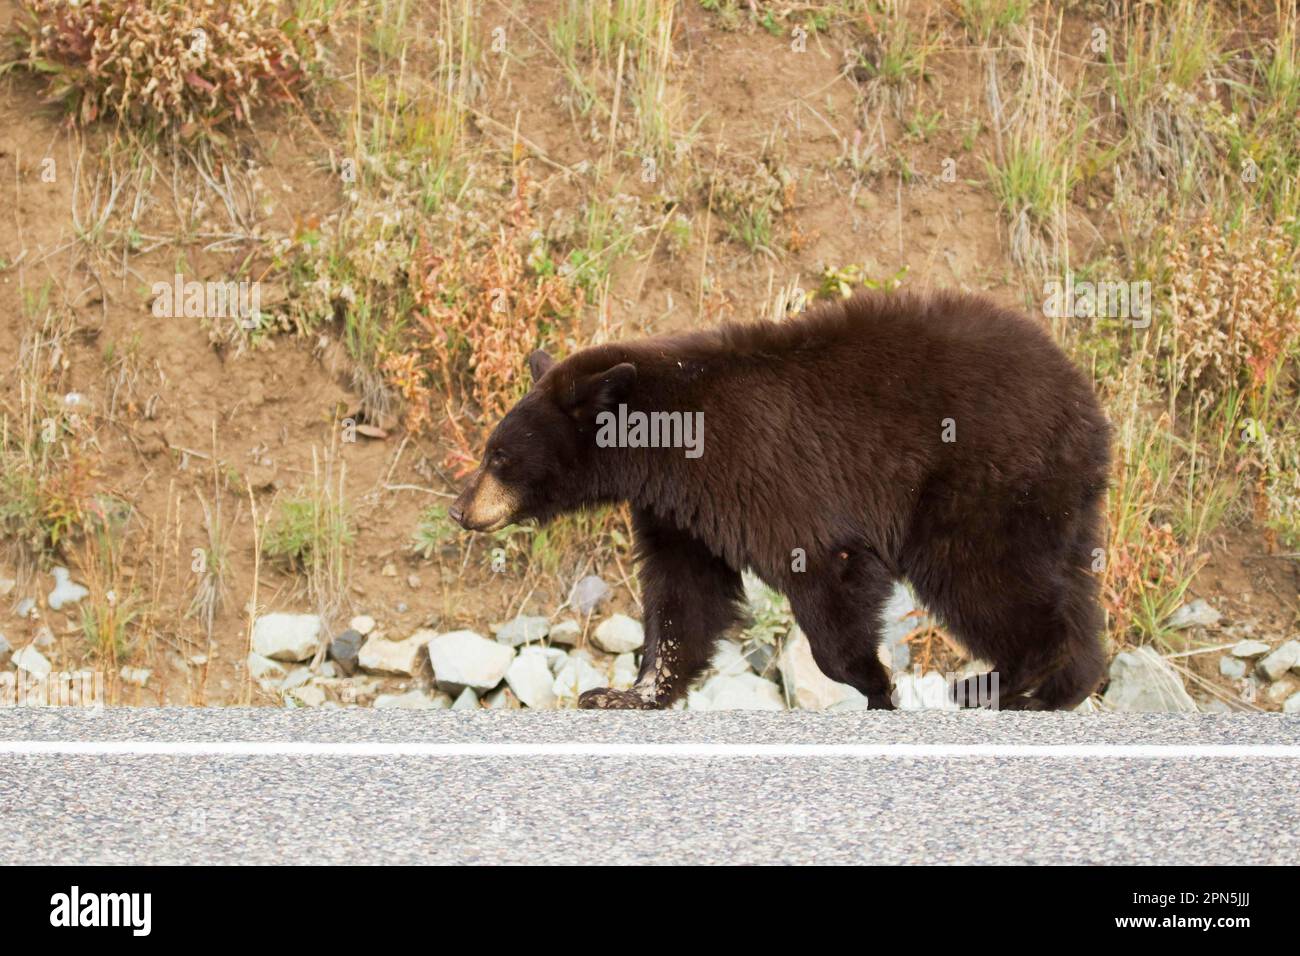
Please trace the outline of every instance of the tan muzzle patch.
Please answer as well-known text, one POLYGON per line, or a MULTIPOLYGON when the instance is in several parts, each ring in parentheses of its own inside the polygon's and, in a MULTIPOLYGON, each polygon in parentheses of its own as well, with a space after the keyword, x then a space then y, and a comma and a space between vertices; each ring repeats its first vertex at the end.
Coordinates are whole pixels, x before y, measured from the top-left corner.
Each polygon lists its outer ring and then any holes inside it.
POLYGON ((455 502, 451 515, 467 530, 486 532, 495 531, 510 524, 519 506, 519 498, 511 489, 485 470, 480 470, 470 485, 455 502))

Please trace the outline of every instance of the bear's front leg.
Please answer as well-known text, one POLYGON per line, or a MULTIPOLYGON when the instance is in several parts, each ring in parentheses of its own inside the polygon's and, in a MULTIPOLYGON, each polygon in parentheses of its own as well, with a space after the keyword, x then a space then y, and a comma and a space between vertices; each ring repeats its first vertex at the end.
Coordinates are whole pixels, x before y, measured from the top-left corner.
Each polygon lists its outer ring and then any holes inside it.
POLYGON ((580 696, 578 707, 592 709, 651 709, 668 707, 683 694, 710 661, 718 636, 739 620, 743 589, 740 574, 707 550, 697 539, 663 522, 640 508, 633 513, 644 611, 645 639, 638 679, 631 690, 595 689, 580 696))
POLYGON ((891 571, 870 548, 848 544, 826 553, 811 555, 805 572, 791 575, 785 590, 797 622, 806 635, 815 661, 822 673, 832 680, 848 684, 866 696, 869 709, 893 709, 890 675, 877 655, 881 637, 880 616, 892 590, 891 571))

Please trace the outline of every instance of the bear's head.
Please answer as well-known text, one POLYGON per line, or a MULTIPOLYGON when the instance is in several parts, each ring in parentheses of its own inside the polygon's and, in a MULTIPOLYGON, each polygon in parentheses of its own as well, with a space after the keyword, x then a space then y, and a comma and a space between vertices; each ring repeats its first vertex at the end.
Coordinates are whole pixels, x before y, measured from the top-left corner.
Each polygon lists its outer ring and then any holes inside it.
POLYGON ((489 436, 480 464, 448 512, 464 529, 488 533, 531 518, 541 522, 598 500, 591 479, 595 439, 595 416, 613 407, 626 396, 636 378, 636 366, 628 362, 603 364, 593 350, 559 364, 543 351, 534 352, 527 360, 534 386, 509 412, 489 436))

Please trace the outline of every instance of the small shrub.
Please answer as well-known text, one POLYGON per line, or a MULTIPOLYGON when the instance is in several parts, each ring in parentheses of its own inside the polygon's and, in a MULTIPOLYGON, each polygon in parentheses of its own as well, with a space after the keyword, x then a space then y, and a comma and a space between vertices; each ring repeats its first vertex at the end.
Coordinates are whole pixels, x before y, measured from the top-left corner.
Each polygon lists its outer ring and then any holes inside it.
POLYGON ((1228 388, 1241 388, 1251 395, 1272 384, 1279 367, 1300 348, 1300 297, 1293 286, 1297 251, 1281 224, 1266 231, 1245 228, 1229 235, 1220 225, 1207 219, 1189 236, 1175 242, 1167 260, 1170 277, 1169 301, 1168 378, 1172 386, 1190 388, 1197 394, 1219 398, 1228 388))
POLYGON ((270 101, 290 100, 302 93, 325 60, 324 41, 331 25, 324 19, 280 18, 278 0, 237 0, 199 5, 181 0, 23 0, 14 35, 19 55, 10 63, 45 75, 47 98, 66 106, 74 120, 83 125, 107 116, 180 128, 183 134, 212 129, 228 121, 249 123, 254 109, 270 101))
POLYGON ((427 560, 445 544, 456 536, 457 529, 449 519, 445 505, 434 505, 423 512, 412 536, 413 550, 427 560))
POLYGON ((1276 434, 1263 433, 1258 438, 1258 477, 1259 493, 1257 504, 1264 513, 1260 516, 1268 528, 1280 538, 1283 545, 1290 551, 1300 550, 1300 426, 1290 425, 1277 430, 1276 434))
POLYGON ((354 535, 349 516, 345 510, 320 495, 303 495, 283 500, 269 522, 262 543, 263 552, 269 557, 282 560, 296 570, 311 571, 322 566, 352 541, 354 535))
POLYGON ((527 202, 528 179, 520 165, 507 220, 488 243, 472 246, 458 236, 440 244, 423 237, 413 258, 411 283, 416 304, 407 351, 387 356, 382 368, 406 402, 408 427, 418 431, 429 427, 435 411, 445 411, 462 455, 473 455, 478 433, 498 420, 527 389, 525 358, 536 348, 565 344, 576 333, 576 321, 584 301, 583 289, 561 276, 530 266, 525 254, 534 230, 527 202))

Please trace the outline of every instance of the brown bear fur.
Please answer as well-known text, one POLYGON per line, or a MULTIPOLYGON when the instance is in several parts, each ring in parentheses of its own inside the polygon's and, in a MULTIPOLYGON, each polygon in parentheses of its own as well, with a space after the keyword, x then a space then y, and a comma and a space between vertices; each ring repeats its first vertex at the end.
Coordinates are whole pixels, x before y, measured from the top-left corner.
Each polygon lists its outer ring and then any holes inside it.
POLYGON ((889 675, 877 657, 881 611, 894 581, 902 578, 973 656, 993 662, 1003 708, 1072 708, 1096 688, 1104 667, 1096 567, 1109 465, 1108 426, 1088 381, 1042 329, 1026 318, 969 294, 866 293, 814 307, 801 317, 586 348, 558 363, 537 352, 530 361, 536 384, 490 435, 482 466, 451 511, 466 527, 480 531, 606 502, 631 502, 647 635, 641 673, 632 691, 589 691, 583 706, 665 707, 708 665, 717 637, 742 617, 741 570, 748 568, 787 597, 822 672, 865 693, 872 707, 891 707, 889 675), (689 459, 680 448, 597 447, 597 414, 622 405, 630 411, 703 412, 703 455, 689 459))

